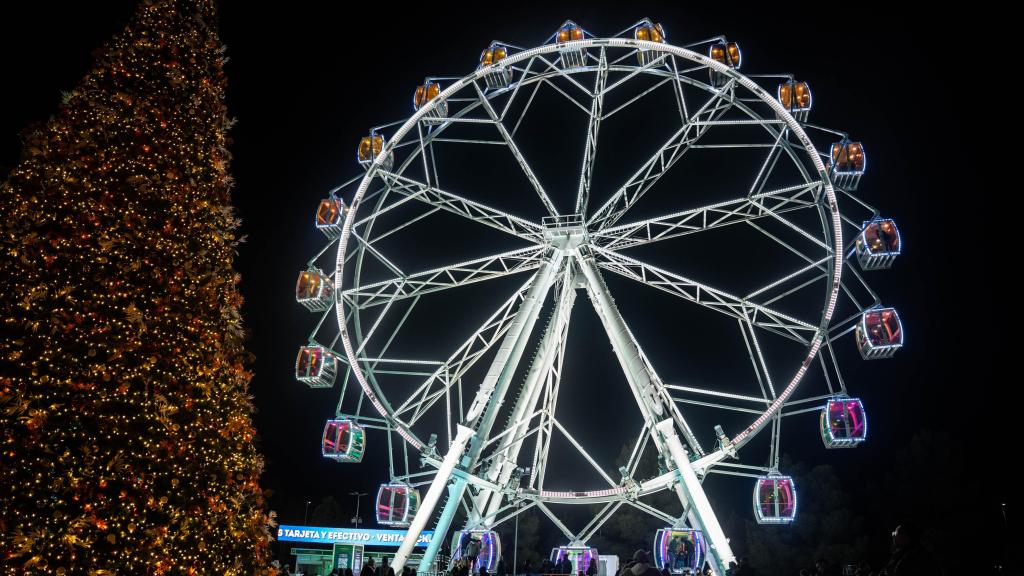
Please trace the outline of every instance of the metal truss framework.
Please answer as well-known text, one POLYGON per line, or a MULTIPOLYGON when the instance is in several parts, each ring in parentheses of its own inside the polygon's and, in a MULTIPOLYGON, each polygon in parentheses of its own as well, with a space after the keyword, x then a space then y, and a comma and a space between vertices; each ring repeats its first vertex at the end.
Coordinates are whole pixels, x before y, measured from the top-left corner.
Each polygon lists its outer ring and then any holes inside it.
MULTIPOLYGON (((550 518, 572 543, 585 543, 623 504, 640 509, 671 525, 700 527, 708 535, 714 569, 721 574, 733 554, 700 484, 709 473, 749 475, 777 467, 781 418, 820 409, 823 400, 846 389, 831 344, 852 330, 860 311, 879 302, 859 273, 847 264, 852 250, 843 237, 877 212, 830 181, 820 152, 801 125, 755 80, 687 48, 635 40, 620 36, 570 42, 588 54, 585 66, 562 68, 555 44, 520 50, 499 63, 513 70, 516 80, 503 89, 488 89, 481 80, 495 65, 458 79, 406 121, 374 129, 398 127, 365 176, 337 188, 332 195, 356 185, 341 234, 310 261, 311 265, 336 245, 335 279, 338 334, 329 340, 346 362, 337 414, 388 432, 393 479, 430 486, 394 564, 399 571, 428 520, 437 516, 436 535, 419 568, 425 573, 460 506, 468 515, 467 528, 490 528, 533 507, 550 518), (619 311, 602 275, 607 271, 735 319, 753 369, 747 394, 662 382, 619 311), (578 289, 585 290, 607 333, 644 422, 624 471, 613 478, 556 415, 566 342, 578 289), (748 227, 805 264, 782 272, 748 294, 738 295, 623 253, 633 248, 736 225, 748 227), (748 189, 736 190, 731 199, 630 222, 620 223, 688 151, 724 145, 701 144, 707 133, 741 125, 761 128, 765 140, 733 146, 765 149, 766 159, 748 189), (423 296, 524 273, 529 275, 452 354, 442 359, 390 358, 387 351, 423 296), (573 214, 560 214, 515 137, 541 88, 565 98, 587 118, 587 132, 573 214), (601 206, 588 210, 602 122, 656 90, 672 90, 678 105, 678 127, 601 206), (442 188, 433 148, 454 143, 505 147, 518 165, 548 218, 536 223, 442 188), (421 271, 404 272, 384 252, 381 240, 410 230, 439 211, 505 233, 526 247, 421 271), (608 486, 585 490, 552 490, 544 486, 552 438, 560 435, 608 486), (705 450, 684 417, 689 404, 750 415, 751 425, 730 439, 719 434, 717 447, 705 450), (769 372, 761 341, 769 334, 783 337, 806 354, 788 380, 769 372), (605 504, 586 527, 574 532, 565 527, 549 504, 605 504), (736 452, 762 430, 772 430, 769 467, 735 463, 736 452), (820 315, 800 318, 777 307, 788 298, 806 298, 806 287, 821 289, 820 315), (829 392, 794 400, 796 386, 815 363, 821 367, 829 392), (686 513, 673 518, 640 499, 661 490, 674 490, 686 513), (610 111, 604 106, 608 94, 628 90, 630 79, 650 77, 657 82, 610 111), (666 472, 652 478, 632 478, 646 449, 655 449, 666 472), (443 412, 444 442, 423 441, 420 423, 443 412), (780 161, 801 177, 798 184, 765 189, 780 161), (522 361, 546 300, 552 304, 533 357, 522 361), (387 377, 417 378, 419 383, 396 398, 388 394, 387 377), (459 126, 493 126, 494 138, 461 137, 459 126), (389 271, 390 279, 362 283, 363 269, 371 264, 389 271), (791 217, 804 211, 816 215, 821 228, 811 230, 791 217), (512 392, 518 392, 503 426, 496 426, 500 408, 512 392), (396 473, 393 434, 399 435, 405 473, 396 473), (409 467, 409 447, 418 452, 427 470, 415 472, 409 467), (482 381, 467 377, 484 358, 490 362, 482 381), (358 383, 354 410, 345 401, 350 380, 358 383), (637 66, 639 50, 654 51, 660 56, 637 66), (709 70, 728 78, 719 88, 708 82, 709 70), (840 214, 840 197, 863 215, 840 214), (526 375, 517 391, 511 385, 521 363, 526 375), (840 302, 852 311, 848 317, 832 318, 840 302), (395 167, 383 167, 386 157, 403 158, 395 167), (441 120, 431 114, 443 104, 448 112, 441 120), (786 238, 766 224, 787 230, 786 238), (578 78, 593 77, 591 88, 578 78)), ((327 310, 309 340, 327 342, 327 310)))

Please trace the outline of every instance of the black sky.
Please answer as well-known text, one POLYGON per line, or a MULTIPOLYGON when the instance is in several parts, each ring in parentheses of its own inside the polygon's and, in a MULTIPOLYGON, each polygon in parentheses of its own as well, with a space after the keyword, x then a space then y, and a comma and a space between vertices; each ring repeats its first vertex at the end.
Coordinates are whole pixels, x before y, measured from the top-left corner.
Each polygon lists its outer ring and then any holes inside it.
MULTIPOLYGON (((428 3, 409 9, 394 3, 363 4, 379 13, 371 20, 350 11, 351 4, 309 2, 260 6, 250 2, 222 2, 221 35, 228 48, 228 111, 240 120, 233 133, 235 197, 248 238, 238 256, 251 349, 257 357, 252 389, 259 410, 256 420, 268 466, 263 484, 276 492, 271 501, 284 523, 301 523, 304 502, 334 495, 347 504, 350 490, 374 493, 387 474, 380 442, 361 466, 341 467, 319 456, 319 433, 337 397, 308 390, 293 379, 294 352, 307 335, 312 317, 293 302, 294 275, 322 242, 311 224, 314 207, 329 188, 357 174, 353 148, 369 126, 408 117, 413 87, 427 74, 462 75, 472 70, 480 50, 495 37, 529 47, 541 42, 569 17, 598 34, 611 34, 646 15, 663 23, 673 44, 724 34, 742 44, 745 72, 790 72, 811 82, 815 97, 814 122, 847 130, 868 147, 870 167, 861 195, 897 219, 907 248, 893 270, 871 279, 885 302, 900 309, 909 343, 894 360, 854 368, 851 386, 868 402, 872 435, 869 446, 839 454, 822 450, 810 419, 806 439, 797 438, 784 449, 798 460, 831 462, 855 484, 862 474, 878 474, 915 431, 926 428, 947 432, 962 441, 968 456, 944 478, 964 514, 951 515, 951 523, 977 518, 984 528, 995 521, 998 504, 1011 497, 1008 467, 1016 451, 996 448, 1007 439, 1012 391, 994 380, 995 320, 1002 316, 993 299, 993 229, 998 221, 980 174, 990 124, 978 129, 987 102, 963 93, 974 71, 967 63, 969 45, 953 45, 951 37, 971 37, 970 21, 927 22, 877 6, 835 12, 816 2, 809 11, 784 2, 745 7, 729 3, 546 3, 542 6, 428 3)), ((20 148, 18 133, 29 122, 45 120, 88 68, 91 52, 126 22, 134 2, 5 4, 0 10, 4 108, 0 120, 0 175, 16 162, 20 148)), ((639 316, 631 327, 657 341, 664 333, 639 316)), ((741 485, 734 498, 749 507, 749 490, 741 485)))

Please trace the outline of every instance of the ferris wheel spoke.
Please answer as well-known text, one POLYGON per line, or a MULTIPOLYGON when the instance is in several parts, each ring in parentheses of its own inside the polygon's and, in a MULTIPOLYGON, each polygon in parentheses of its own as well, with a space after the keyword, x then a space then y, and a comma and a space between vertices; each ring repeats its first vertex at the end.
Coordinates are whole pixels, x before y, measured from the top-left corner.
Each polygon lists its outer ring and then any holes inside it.
POLYGON ((574 541, 585 542, 589 540, 618 510, 627 501, 621 500, 606 503, 588 524, 576 534, 574 541))
POLYGON ((833 259, 833 255, 827 255, 802 267, 747 294, 743 299, 748 300, 778 288, 789 285, 795 281, 805 277, 811 272, 818 271, 815 275, 792 288, 763 302, 764 304, 769 305, 815 282, 828 277, 828 270, 827 263, 833 259))
POLYGON ((637 469, 644 451, 650 437, 646 421, 641 427, 628 461, 625 466, 629 476, 628 480, 631 480, 637 469))
POLYGON ((588 227, 599 230, 613 225, 707 132, 711 125, 703 120, 712 120, 721 116, 730 108, 731 103, 727 98, 728 90, 733 84, 729 83, 705 102, 651 157, 587 220, 588 227))
POLYGON ((557 418, 550 418, 553 424, 569 442, 599 474, 610 486, 614 487, 618 484, 609 477, 605 471, 601 467, 586 450, 564 426, 559 422, 557 418))
POLYGON ((817 326, 782 313, 761 304, 734 296, 724 291, 623 255, 597 247, 592 247, 599 267, 659 290, 669 293, 699 305, 733 317, 743 319, 747 317, 747 310, 751 310, 751 322, 756 326, 808 345, 811 337, 819 331, 817 326))
POLYGON ((593 170, 597 147, 597 143, 603 111, 603 103, 608 75, 608 66, 606 50, 602 48, 600 53, 588 124, 586 141, 577 196, 573 214, 585 215, 588 207, 593 170))
POLYGON ((474 80, 473 85, 478 95, 479 100, 512 154, 520 166, 550 216, 558 216, 557 210, 520 150, 492 105, 478 84, 474 80))
MULTIPOLYGON (((782 216, 781 213, 758 200, 752 200, 755 206, 764 211, 766 215, 785 226, 805 239, 821 248, 827 253, 832 254, 835 250, 833 246, 820 238, 816 237, 788 219, 782 216)), ((830 238, 826 233, 826 238, 830 238)), ((748 218, 747 223, 751 222, 748 218)))
MULTIPOLYGON (((511 325, 517 308, 536 278, 536 272, 475 330, 473 334, 448 357, 395 411, 396 416, 401 417, 411 411, 413 412, 409 419, 410 426, 435 403, 441 399, 475 364, 492 346, 502 338, 511 325)), ((458 420, 462 419, 461 409, 458 420)))
MULTIPOLYGON (((535 57, 546 65, 547 71, 565 80, 576 88, 587 97, 591 97, 591 92, 571 75, 567 73, 565 69, 556 65, 542 55, 538 55, 535 57)), ((564 95, 575 103, 586 112, 587 108, 569 95, 563 92, 564 95)), ((557 89, 558 88, 545 77, 545 81, 557 89)), ((585 66, 586 69, 590 69, 593 67, 585 66)))
POLYGON ((683 73, 680 72, 678 59, 675 55, 671 55, 669 61, 671 64, 672 77, 675 81, 673 87, 674 96, 677 104, 677 109, 681 120, 685 123, 689 120, 689 112, 683 88, 685 84, 683 80, 683 73))
POLYGON ((411 274, 404 274, 387 280, 359 286, 341 292, 340 297, 361 309, 388 304, 394 301, 506 276, 540 268, 546 247, 529 247, 526 248, 485 257, 411 274))
POLYGON ((762 350, 753 325, 750 321, 749 317, 745 320, 738 320, 739 327, 745 343, 754 373, 761 391, 762 397, 767 405, 776 397, 776 391, 765 361, 762 350))
POLYGON ((787 187, 760 193, 750 197, 738 198, 710 205, 607 228, 595 232, 592 237, 600 247, 611 250, 619 250, 652 243, 725 226, 779 215, 790 211, 816 207, 817 202, 813 195, 821 184, 812 183, 787 187))
MULTIPOLYGON (((631 98, 627 101, 608 112, 602 115, 601 120, 607 120, 619 112, 626 109, 646 96, 656 91, 663 86, 673 81, 672 77, 667 77, 636 95, 631 98)), ((604 93, 608 93, 624 81, 619 79, 616 84, 606 89, 604 93)), ((637 74, 640 71, 633 71, 630 76, 637 74)), ((648 64, 652 66, 656 65, 657 61, 648 64)))
POLYGON ((401 196, 400 200, 394 202, 356 223, 357 226, 411 201, 418 201, 448 212, 535 243, 540 243, 543 238, 543 229, 540 225, 428 184, 402 175, 383 171, 378 172, 391 183, 391 191, 401 196))

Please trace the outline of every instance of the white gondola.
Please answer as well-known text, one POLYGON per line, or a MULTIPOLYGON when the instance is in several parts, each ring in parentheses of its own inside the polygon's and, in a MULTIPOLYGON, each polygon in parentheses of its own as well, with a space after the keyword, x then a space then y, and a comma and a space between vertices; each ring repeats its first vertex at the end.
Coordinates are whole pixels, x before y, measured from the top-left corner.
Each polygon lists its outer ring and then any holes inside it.
POLYGON ((418 508, 420 501, 420 492, 405 482, 389 482, 381 485, 378 491, 376 502, 376 518, 379 525, 405 528, 409 526, 418 508))
MULTIPOLYGON (((421 85, 416 88, 413 100, 414 109, 417 110, 425 106, 431 101, 438 97, 442 89, 440 84, 428 79, 421 85)), ((427 112, 423 119, 424 122, 433 123, 441 122, 447 119, 448 111, 448 105, 447 101, 441 101, 427 112)))
MULTIPOLYGON (((737 42, 720 42, 712 45, 709 49, 709 57, 713 60, 734 69, 741 68, 742 54, 737 42)), ((711 85, 719 89, 727 83, 728 77, 724 74, 718 72, 712 69, 710 72, 711 85)))
POLYGON ((753 502, 756 520, 760 524, 786 524, 795 521, 797 506, 797 497, 794 483, 791 477, 771 473, 757 479, 753 496, 753 502))
POLYGON ((895 308, 876 308, 864 312, 855 329, 855 337, 858 349, 864 359, 875 359, 892 357, 903 344, 904 339, 901 322, 895 308))
POLYGON ((583 29, 571 20, 567 20, 559 29, 556 34, 555 43, 562 46, 559 50, 562 66, 564 68, 575 68, 585 66, 587 57, 586 49, 566 44, 575 41, 583 39, 585 35, 583 29))
MULTIPOLYGON (((663 28, 660 23, 653 23, 650 19, 646 18, 634 29, 634 38, 638 40, 642 40, 660 43, 666 43, 666 36, 663 28)), ((638 50, 638 61, 644 67, 659 57, 662 54, 649 50, 638 50)))
POLYGON ((322 346, 315 345, 301 347, 297 356, 295 368, 296 379, 307 384, 311 388, 329 388, 333 386, 337 373, 337 360, 334 354, 322 346))
POLYGON ((820 416, 820 427, 822 438, 826 448, 848 448, 855 447, 867 439, 867 419, 863 404, 860 399, 841 396, 829 399, 820 416))
POLYGON ((830 157, 829 172, 835 186, 851 191, 857 190, 860 179, 866 169, 866 156, 863 145, 859 142, 855 142, 845 139, 832 145, 830 157))
POLYGON ((341 198, 331 197, 322 200, 319 205, 315 217, 315 225, 324 235, 333 240, 340 237, 345 215, 347 208, 341 198))
POLYGON ((473 557, 473 565, 470 572, 477 575, 483 567, 490 573, 494 573, 500 559, 501 551, 500 538, 496 532, 487 530, 464 530, 455 532, 453 536, 451 549, 453 562, 465 558, 473 557))
POLYGON ((339 462, 350 463, 356 463, 361 462, 365 451, 365 430, 358 424, 351 420, 345 419, 335 419, 326 421, 322 439, 322 454, 325 458, 329 458, 339 462))
POLYGON ((893 219, 875 219, 864 223, 864 227, 856 240, 856 254, 861 268, 866 271, 871 270, 886 269, 892 266, 894 261, 901 251, 902 245, 899 231, 893 219))
POLYGON ((811 91, 807 82, 798 82, 794 80, 790 80, 784 83, 778 85, 777 98, 784 108, 798 121, 802 122, 806 121, 813 104, 813 100, 811 91))
POLYGON ((703 567, 706 551, 706 547, 703 533, 699 530, 684 528, 664 528, 657 531, 654 543, 654 553, 653 557, 655 564, 659 570, 667 570, 671 574, 698 574, 703 567))
MULTIPOLYGON (((357 148, 357 161, 364 169, 368 169, 373 162, 382 154, 386 141, 382 134, 372 131, 368 136, 361 138, 360 142, 357 148)), ((385 170, 390 171, 393 167, 394 153, 390 151, 382 160, 381 167, 385 170)))
POLYGON ((500 43, 492 42, 489 47, 481 53, 478 70, 489 66, 493 67, 483 77, 488 88, 493 89, 498 89, 507 87, 512 81, 514 72, 512 67, 502 65, 502 61, 508 56, 508 48, 500 43))
POLYGON ((599 556, 597 548, 582 546, 562 546, 552 549, 550 560, 557 568, 563 560, 568 559, 571 564, 571 574, 587 574, 591 564, 599 562, 599 556))
POLYGON ((296 301, 312 312, 328 310, 333 304, 333 281, 323 272, 316 268, 310 268, 299 273, 296 285, 296 301))

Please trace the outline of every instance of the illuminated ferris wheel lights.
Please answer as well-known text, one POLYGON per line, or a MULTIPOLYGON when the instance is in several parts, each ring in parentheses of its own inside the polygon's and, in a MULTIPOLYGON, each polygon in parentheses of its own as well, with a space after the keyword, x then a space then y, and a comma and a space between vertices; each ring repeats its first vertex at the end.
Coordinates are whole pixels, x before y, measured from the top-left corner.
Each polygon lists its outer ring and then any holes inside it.
MULTIPOLYGON (((514 502, 573 504, 626 503, 644 495, 682 485, 700 505, 691 515, 669 521, 654 545, 659 564, 677 575, 699 552, 723 572, 733 553, 699 482, 755 436, 780 419, 798 383, 812 370, 820 348, 850 324, 832 325, 832 315, 846 291, 845 257, 855 253, 863 270, 888 268, 902 247, 894 221, 875 217, 863 224, 852 252, 843 253, 843 224, 871 218, 879 212, 858 201, 872 216, 841 211, 835 193, 854 191, 867 164, 862 144, 845 139, 827 148, 811 140, 816 127, 804 124, 813 103, 809 83, 776 74, 768 87, 737 71, 743 58, 738 44, 719 38, 699 43, 701 53, 667 44, 663 26, 646 18, 609 38, 595 38, 569 20, 541 45, 524 50, 494 41, 481 53, 475 71, 459 79, 428 76, 412 96, 415 113, 387 138, 374 130, 358 141, 357 162, 367 170, 347 205, 334 195, 351 183, 333 190, 318 208, 316 225, 339 246, 332 278, 310 265, 296 283, 296 300, 314 312, 336 308, 342 358, 312 343, 322 339, 315 328, 305 358, 297 361, 295 377, 313 387, 330 387, 343 357, 362 394, 355 412, 342 412, 325 427, 323 456, 345 462, 360 460, 366 444, 360 412, 367 400, 408 447, 421 451, 421 465, 438 469, 423 498, 409 482, 421 473, 395 471, 378 492, 377 519, 383 525, 409 528, 410 537, 396 556, 396 569, 404 565, 413 543, 430 518, 439 517, 435 542, 427 551, 420 569, 427 570, 461 503, 469 502, 467 521, 451 542, 457 559, 472 534, 479 539, 480 553, 474 569, 494 569, 500 555, 493 526, 515 516, 497 513, 514 502), (585 290, 615 351, 642 361, 636 364, 619 359, 646 422, 660 422, 640 432, 634 452, 643 450, 649 438, 662 457, 671 454, 676 473, 634 480, 628 467, 614 483, 554 415, 554 396, 542 394, 546 380, 557 389, 571 310, 579 287, 585 290), (763 390, 763 413, 743 403, 762 398, 705 388, 665 386, 621 315, 602 277, 607 271, 737 319, 763 390), (756 291, 741 297, 689 277, 687 270, 657 268, 621 250, 744 221, 782 245, 758 220, 767 215, 811 241, 796 248, 809 265, 758 281, 756 291), (610 112, 604 109, 604 93, 644 74, 659 78, 676 92, 676 108, 682 106, 681 127, 599 208, 587 207, 601 121, 645 95, 645 91, 610 112), (519 273, 531 275, 453 354, 419 361, 430 365, 413 394, 396 391, 389 374, 406 374, 410 368, 385 366, 406 361, 366 348, 377 327, 399 321, 389 336, 383 328, 372 344, 386 349, 398 335, 410 351, 423 336, 402 327, 421 296, 519 273), (521 102, 520 122, 534 101, 531 93, 548 86, 572 100, 589 116, 575 205, 561 213, 526 159, 531 155, 502 112, 521 102), (624 224, 617 223, 687 149, 771 146, 750 188, 703 207, 672 206, 670 213, 624 224), (447 143, 505 144, 549 214, 531 220, 488 206, 479 192, 440 188, 434 149, 447 143), (409 226, 440 210, 456 216, 467 226, 484 225, 527 241, 530 246, 468 260, 464 254, 428 270, 401 271, 366 231, 378 220, 411 243, 430 228, 409 226), (551 433, 532 430, 559 430, 609 482, 596 489, 544 489, 551 433), (732 440, 716 425, 717 449, 706 454, 674 401, 760 415, 732 440), (785 313, 771 303, 796 291, 788 288, 818 270, 829 273, 816 279, 824 293, 822 315, 811 318, 785 313), (771 333, 805 348, 792 359, 796 372, 783 389, 769 374, 760 340, 771 333), (528 373, 548 376, 526 378, 504 430, 495 422, 496 410, 514 391, 506 377, 528 360, 518 345, 534 335, 545 325, 528 373), (726 147, 699 141, 706 131, 753 124, 765 129, 761 137, 726 147), (499 350, 482 382, 462 377, 495 347, 499 350), (786 212, 818 210, 822 237, 786 212), (589 107, 558 88, 556 75, 588 94, 589 107), (793 162, 783 188, 765 188, 777 166, 784 168, 793 162), (461 126, 493 126, 498 136, 462 136, 461 126), (532 461, 519 457, 524 438, 536 433, 532 461), (405 204, 426 203, 426 216, 394 210, 405 204), (531 465, 529 477, 511 479, 509 468, 531 465), (541 307, 554 300, 551 320, 539 321, 541 307), (463 408, 462 397, 480 384, 471 406, 463 408), (443 503, 438 496, 447 485, 458 492, 443 503), (594 73, 593 90, 574 75, 594 73), (381 281, 375 268, 380 265, 392 271, 381 281), (447 432, 447 449, 442 461, 440 436, 447 432), (373 256, 351 260, 354 249, 373 256), (693 402, 687 395, 718 396, 693 402), (462 466, 453 485, 455 462, 462 466)), ((759 524, 786 524, 796 517, 796 493, 792 478, 777 473, 779 432, 772 426, 772 467, 754 466, 767 474, 755 482, 753 508, 759 524)), ((821 411, 819 431, 827 448, 853 447, 867 438, 864 406, 841 387, 821 411)), ((864 358, 891 357, 904 338, 894 309, 873 308, 854 317, 857 346, 864 358)), ((585 554, 589 534, 584 529, 552 554, 585 554)), ((592 521, 597 528, 611 515, 600 512, 592 521)))
POLYGON ((871 270, 886 269, 892 266, 893 262, 901 252, 902 246, 900 233, 893 219, 883 219, 877 218, 864 223, 862 231, 856 239, 855 248, 860 267, 864 270, 871 270))
POLYGON ((822 438, 826 448, 850 448, 855 447, 867 439, 867 423, 866 412, 860 399, 841 396, 829 400, 820 415, 820 426, 822 438))
POLYGON ((864 312, 855 330, 855 337, 858 348, 863 358, 867 360, 892 357, 904 342, 904 337, 901 322, 895 308, 876 308, 864 312))

